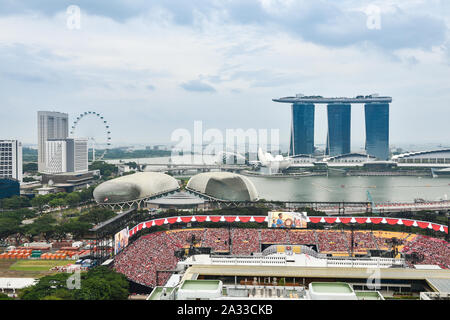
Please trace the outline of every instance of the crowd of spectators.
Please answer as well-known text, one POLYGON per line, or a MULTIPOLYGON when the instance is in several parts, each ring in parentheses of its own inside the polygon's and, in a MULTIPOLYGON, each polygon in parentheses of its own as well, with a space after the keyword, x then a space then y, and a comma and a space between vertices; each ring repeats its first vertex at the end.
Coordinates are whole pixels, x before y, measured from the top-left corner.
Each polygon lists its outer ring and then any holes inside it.
POLYGON ((284 244, 288 243, 288 237, 287 235, 289 231, 288 229, 261 229, 261 242, 266 243, 280 244, 284 244))
POLYGON ((259 238, 260 234, 258 229, 243 229, 237 228, 232 230, 232 250, 233 254, 242 255, 249 255, 254 252, 260 252, 260 243, 259 238))
POLYGON ((316 244, 316 242, 313 230, 291 230, 289 233, 289 239, 292 244, 316 244))
POLYGON ((215 251, 229 251, 229 230, 224 228, 206 228, 204 234, 202 244, 202 246, 207 247, 214 248, 215 251))
POLYGON ((414 240, 406 244, 403 248, 403 253, 408 254, 417 253, 423 255, 423 260, 416 263, 418 264, 437 265, 444 269, 450 269, 450 244, 444 240, 439 239, 421 235, 418 235, 414 240))
MULTIPOLYGON (((124 249, 115 259, 114 268, 125 275, 134 282, 153 287, 157 285, 162 285, 167 281, 179 260, 175 255, 175 251, 192 246, 210 247, 212 252, 217 251, 229 251, 233 254, 248 255, 254 252, 260 252, 262 244, 315 244, 320 252, 348 252, 350 243, 350 233, 333 230, 303 230, 251 229, 237 228, 228 230, 224 228, 201 228, 199 229, 185 229, 157 232, 141 237, 124 249)), ((417 252, 423 254, 424 260, 419 264, 429 264, 438 265, 442 268, 450 268, 450 247, 446 241, 424 236, 415 236, 412 241, 404 240, 403 253, 417 252)), ((354 239, 358 249, 377 249, 376 241, 385 244, 386 239, 374 232, 366 231, 354 231, 354 239)))
POLYGON ((331 251, 340 252, 348 252, 348 241, 344 233, 337 231, 319 230, 321 231, 317 231, 318 240, 319 244, 318 243, 318 248, 320 252, 333 252, 331 251))
MULTIPOLYGON (((363 249, 365 250, 372 249, 374 250, 378 248, 377 245, 377 240, 375 239, 378 239, 373 233, 369 232, 364 232, 356 231, 358 232, 354 232, 354 241, 356 249, 363 249)), ((348 238, 350 238, 351 240, 350 236, 351 235, 346 233, 348 238)), ((380 243, 381 243, 385 240, 381 239, 380 238, 380 243)))

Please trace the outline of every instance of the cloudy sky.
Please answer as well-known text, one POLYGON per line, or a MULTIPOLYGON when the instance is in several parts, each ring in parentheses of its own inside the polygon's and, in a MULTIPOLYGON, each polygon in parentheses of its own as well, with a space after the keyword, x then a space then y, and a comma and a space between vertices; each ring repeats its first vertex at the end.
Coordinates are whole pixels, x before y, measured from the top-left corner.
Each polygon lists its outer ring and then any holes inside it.
MULTIPOLYGON (((37 143, 36 112, 42 110, 68 112, 72 121, 79 113, 90 110, 102 113, 110 124, 114 144, 170 142, 171 132, 178 128, 193 130, 194 120, 202 120, 204 128, 280 129, 280 141, 287 144, 289 137, 290 113, 288 105, 274 103, 270 99, 297 94, 332 96, 352 96, 375 93, 392 96, 391 115, 391 144, 435 142, 450 145, 450 0, 378 0, 369 1, 339 0, 127 0, 71 0, 0 0, 0 138, 15 138, 27 143, 37 143), (75 4, 80 10, 80 20, 71 8, 75 4)), ((364 137, 363 109, 356 104, 352 111, 352 135, 354 146, 363 145, 364 137)), ((316 144, 324 143, 327 129, 325 107, 319 105, 316 109, 316 144)))

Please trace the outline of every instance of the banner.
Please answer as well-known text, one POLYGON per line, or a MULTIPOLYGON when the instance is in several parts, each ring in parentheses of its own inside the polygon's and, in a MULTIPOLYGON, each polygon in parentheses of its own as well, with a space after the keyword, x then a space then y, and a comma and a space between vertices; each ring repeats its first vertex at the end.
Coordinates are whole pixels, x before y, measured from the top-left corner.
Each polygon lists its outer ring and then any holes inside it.
POLYGON ((289 212, 273 211, 269 211, 268 214, 268 228, 307 228, 307 212, 289 212))
POLYGON ((115 234, 114 241, 114 253, 117 254, 123 250, 128 244, 129 232, 128 228, 126 228, 115 234))

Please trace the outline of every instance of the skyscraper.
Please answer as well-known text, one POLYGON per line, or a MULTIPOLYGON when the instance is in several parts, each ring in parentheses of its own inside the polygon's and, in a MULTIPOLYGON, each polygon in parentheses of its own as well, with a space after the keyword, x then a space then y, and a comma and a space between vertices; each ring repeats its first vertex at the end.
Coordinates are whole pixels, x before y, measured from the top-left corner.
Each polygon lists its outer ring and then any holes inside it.
POLYGON ((87 139, 51 139, 46 141, 46 156, 45 173, 54 174, 72 172, 88 172, 88 154, 87 139))
POLYGON ((350 147, 351 135, 351 105, 342 103, 333 103, 328 105, 327 109, 328 113, 328 129, 326 150, 326 154, 332 156, 346 154, 350 153, 351 145, 350 147))
POLYGON ((380 160, 385 160, 389 159, 389 103, 376 103, 374 102, 365 104, 365 113, 366 135, 366 145, 365 147, 367 154, 374 156, 380 160))
POLYGON ((69 130, 68 125, 68 114, 64 113, 56 112, 42 111, 38 111, 38 171, 43 173, 46 169, 46 165, 47 161, 46 156, 47 155, 46 148, 46 141, 50 139, 64 139, 68 137, 69 130))
POLYGON ((293 156, 303 154, 314 154, 314 124, 315 108, 314 104, 310 103, 293 103, 292 106, 292 121, 291 126, 290 149, 290 155, 293 156))
POLYGON ((353 98, 343 97, 334 97, 329 98, 321 96, 306 96, 302 94, 275 99, 271 99, 275 102, 286 103, 292 104, 292 116, 290 142, 290 155, 293 156, 301 154, 314 154, 314 112, 315 104, 328 104, 328 129, 326 153, 332 156, 350 153, 351 111, 351 104, 365 104, 366 138, 366 150, 368 154, 376 157, 380 160, 385 160, 389 158, 389 105, 392 101, 392 97, 384 96, 377 94, 365 95, 367 96, 359 95, 353 98))
POLYGON ((68 164, 68 172, 88 172, 88 140, 83 138, 78 138, 76 139, 66 139, 68 146, 69 154, 68 152, 69 157, 68 164))
POLYGON ((20 182, 22 182, 22 175, 23 171, 22 162, 22 145, 20 141, 14 140, 0 140, 0 178, 10 178, 18 180, 20 182))

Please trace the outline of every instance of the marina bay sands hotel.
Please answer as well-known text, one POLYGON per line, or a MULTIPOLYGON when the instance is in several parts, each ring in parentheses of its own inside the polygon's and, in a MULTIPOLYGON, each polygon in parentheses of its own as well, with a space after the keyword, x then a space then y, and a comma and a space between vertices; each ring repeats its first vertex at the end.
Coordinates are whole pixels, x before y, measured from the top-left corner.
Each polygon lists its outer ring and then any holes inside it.
POLYGON ((351 104, 365 104, 365 133, 366 140, 365 147, 367 154, 375 157, 381 160, 387 160, 389 157, 389 105, 392 101, 392 97, 381 97, 375 94, 367 96, 358 96, 355 98, 325 98, 321 96, 306 96, 299 94, 294 97, 286 97, 272 100, 276 102, 292 104, 292 115, 290 145, 290 156, 303 155, 312 155, 314 152, 314 132, 315 104, 327 104, 328 124, 328 130, 326 148, 326 155, 333 156, 351 153, 351 104))

